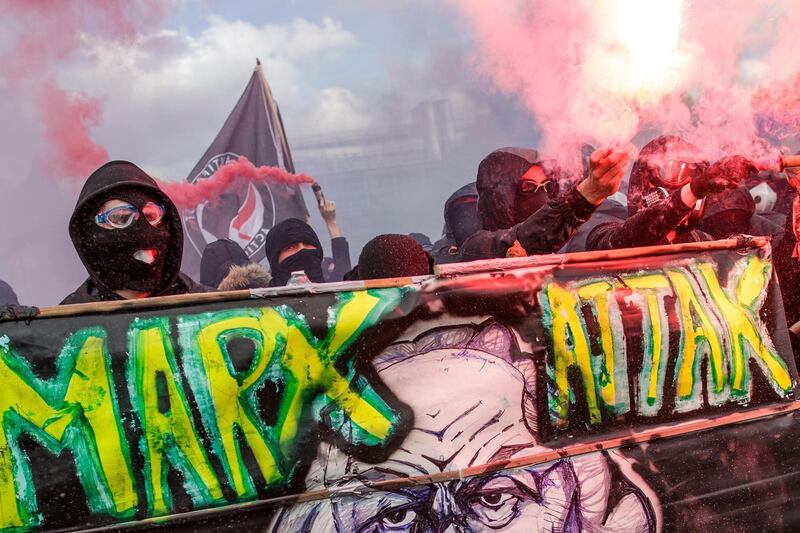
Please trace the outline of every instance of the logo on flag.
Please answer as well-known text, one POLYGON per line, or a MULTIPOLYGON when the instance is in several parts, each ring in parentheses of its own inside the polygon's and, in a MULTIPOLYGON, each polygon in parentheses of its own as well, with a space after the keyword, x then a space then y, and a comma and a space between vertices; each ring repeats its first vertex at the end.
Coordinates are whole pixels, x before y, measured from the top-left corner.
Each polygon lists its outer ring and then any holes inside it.
MULTIPOLYGON (((274 198, 273 193, 266 183, 255 183, 243 181, 221 195, 216 202, 203 202, 193 209, 185 210, 183 214, 186 230, 186 236, 200 255, 207 244, 222 238, 228 238, 240 245, 251 259, 258 260, 254 257, 263 247, 266 235, 269 230, 276 222, 274 198)), ((212 157, 192 181, 196 182, 211 177, 217 169, 231 161, 238 160, 239 155, 231 152, 227 152, 212 157)))
MULTIPOLYGON (((240 244, 252 261, 259 262, 265 257, 263 248, 267 233, 276 223, 288 218, 304 219, 309 215, 299 186, 282 183, 256 183, 240 180, 212 202, 208 202, 183 212, 186 245, 184 249, 182 271, 195 279, 199 276, 201 258, 207 244, 219 239, 228 238, 240 244)), ((191 183, 210 178, 222 166, 243 156, 250 160, 255 166, 273 166, 294 173, 294 167, 279 110, 262 70, 261 65, 257 64, 242 95, 211 144, 186 178, 191 183)))

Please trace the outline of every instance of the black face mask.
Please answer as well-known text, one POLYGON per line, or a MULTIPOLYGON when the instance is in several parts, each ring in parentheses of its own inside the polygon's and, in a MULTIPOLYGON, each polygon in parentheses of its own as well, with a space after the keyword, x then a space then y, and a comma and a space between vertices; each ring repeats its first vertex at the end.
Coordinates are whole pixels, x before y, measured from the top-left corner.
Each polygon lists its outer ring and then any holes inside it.
POLYGON ((324 279, 322 267, 322 254, 320 250, 316 249, 302 249, 280 262, 278 266, 279 268, 272 272, 272 286, 285 286, 291 277, 292 272, 304 271, 311 282, 316 283, 323 283, 324 279))
POLYGON ((97 203, 95 209, 88 212, 86 223, 81 229, 84 239, 84 255, 94 273, 105 286, 112 290, 131 290, 145 292, 152 292, 159 288, 163 281, 164 268, 171 237, 168 212, 157 227, 152 226, 141 214, 136 222, 124 229, 106 229, 97 225, 94 219, 100 206, 109 199, 118 199, 129 203, 140 209, 149 201, 161 202, 146 191, 133 188, 114 191, 97 203), (148 264, 133 257, 137 250, 155 249, 157 254, 153 263, 148 264))
POLYGON ((724 239, 734 235, 750 233, 750 225, 751 214, 745 211, 737 210, 729 210, 727 211, 719 212, 711 216, 705 216, 700 220, 699 229, 711 235, 716 239, 724 239))
POLYGON ((545 189, 543 188, 532 192, 518 192, 514 207, 514 215, 516 224, 523 222, 547 203, 549 199, 549 195, 545 189))
POLYGON ((474 201, 470 202, 462 202, 452 206, 449 211, 449 215, 450 229, 457 246, 461 246, 466 239, 481 229, 477 208, 477 203, 474 201))

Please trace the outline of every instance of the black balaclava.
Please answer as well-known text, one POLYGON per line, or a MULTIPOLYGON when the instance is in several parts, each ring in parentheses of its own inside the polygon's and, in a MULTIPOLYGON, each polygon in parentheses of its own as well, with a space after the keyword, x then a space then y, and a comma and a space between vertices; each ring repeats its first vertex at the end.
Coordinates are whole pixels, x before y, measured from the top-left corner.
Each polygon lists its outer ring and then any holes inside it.
POLYGON ((520 185, 514 206, 514 219, 516 224, 523 222, 542 207, 549 200, 550 196, 547 190, 543 187, 533 191, 526 191, 522 190, 521 185, 522 181, 520 179, 520 185))
POLYGON ((220 239, 207 245, 203 252, 200 264, 200 283, 209 287, 217 288, 222 280, 227 276, 232 266, 244 266, 251 263, 245 251, 235 242, 229 239, 220 239))
POLYGON ((112 161, 97 169, 86 181, 70 221, 69 231, 74 245, 91 278, 101 293, 111 293, 123 289, 157 294, 171 285, 179 275, 183 238, 181 224, 177 210, 172 202, 158 187, 155 181, 137 166, 127 161, 112 161), (154 228, 141 213, 136 222, 124 229, 106 229, 96 225, 95 218, 103 203, 116 198, 141 209, 149 200, 164 207, 165 213, 159 225, 154 228), (156 250, 155 260, 150 265, 134 257, 138 250, 156 250))
POLYGON ((127 289, 137 291, 151 292, 157 289, 162 281, 167 249, 171 241, 169 228, 163 219, 158 226, 151 225, 144 216, 140 215, 137 221, 126 229, 106 229, 97 225, 91 213, 96 213, 105 201, 114 198, 127 202, 140 209, 149 201, 160 201, 146 190, 133 187, 123 187, 96 199, 94 209, 88 213, 90 217, 80 229, 85 241, 92 244, 85 251, 85 258, 96 274, 108 288, 114 290, 127 289), (157 253, 155 260, 150 265, 135 258, 134 254, 139 250, 154 249, 157 253))
POLYGON ((476 183, 472 182, 461 187, 452 194, 446 201, 444 205, 443 216, 445 223, 444 236, 454 242, 458 249, 466 239, 481 229, 477 206, 478 196, 476 183))
POLYGON ((699 229, 711 235, 716 239, 724 239, 734 235, 751 233, 751 219, 755 211, 755 203, 749 192, 741 187, 724 191, 710 196, 706 199, 702 217, 699 223, 699 229))
POLYGON ((364 280, 419 276, 431 274, 433 270, 433 261, 431 257, 416 240, 409 236, 397 234, 384 234, 374 238, 365 245, 359 257, 358 266, 358 279, 364 280))
POLYGON ((697 158, 700 153, 699 149, 687 141, 677 136, 660 136, 647 143, 640 151, 632 167, 627 193, 628 216, 632 217, 640 210, 648 207, 661 199, 667 198, 672 191, 662 188, 658 181, 658 171, 655 162, 673 157, 683 156, 697 158))
POLYGON ((553 163, 541 161, 538 154, 535 150, 513 147, 496 150, 483 159, 479 165, 476 182, 479 196, 477 207, 482 228, 491 231, 509 228, 525 220, 546 203, 549 198, 558 195, 558 183, 562 177, 553 163), (551 183, 549 192, 542 188, 537 192, 523 193, 521 189, 521 177, 534 165, 540 165, 551 183))
POLYGON ((477 198, 465 198, 455 202, 449 209, 447 218, 449 228, 457 247, 460 248, 465 240, 481 229, 477 209, 477 198))
POLYGON ((324 277, 322 268, 323 254, 321 243, 313 229, 306 223, 298 219, 291 218, 283 221, 270 229, 265 241, 265 252, 271 269, 272 279, 271 286, 285 286, 291 277, 292 272, 303 271, 311 282, 318 283, 324 283, 324 277), (281 251, 290 246, 299 243, 303 243, 315 246, 315 250, 303 249, 280 262, 278 260, 281 251))

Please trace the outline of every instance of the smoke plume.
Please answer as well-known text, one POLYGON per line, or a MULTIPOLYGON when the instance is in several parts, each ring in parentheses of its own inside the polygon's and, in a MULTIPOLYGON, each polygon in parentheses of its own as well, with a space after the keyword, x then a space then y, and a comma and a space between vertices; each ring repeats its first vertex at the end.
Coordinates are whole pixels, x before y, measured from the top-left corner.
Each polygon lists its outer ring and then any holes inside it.
POLYGON ((7 21, 14 21, 5 29, 14 44, 0 58, 0 82, 22 106, 30 106, 41 125, 44 143, 39 152, 40 170, 55 179, 81 179, 109 159, 107 151, 91 139, 91 131, 102 118, 102 100, 96 96, 72 93, 60 85, 55 73, 59 63, 80 56, 82 42, 87 35, 118 43, 131 44, 136 37, 139 29, 160 19, 168 3, 155 0, 147 0, 135 3, 118 0, 82 0, 78 2, 67 0, 0 0, 0 10, 7 21))
POLYGON ((313 184, 315 179, 305 174, 292 174, 280 168, 265 166, 257 167, 242 155, 238 160, 233 160, 222 166, 209 178, 199 180, 193 184, 182 181, 160 182, 160 187, 179 208, 192 208, 204 201, 213 202, 226 192, 230 190, 235 182, 243 180, 259 183, 313 184))
POLYGON ((501 3, 478 0, 453 0, 474 32, 473 66, 499 90, 519 97, 543 133, 543 151, 571 168, 578 164, 581 143, 601 145, 627 143, 644 129, 684 136, 713 158, 724 151, 754 157, 796 141, 793 130, 800 120, 800 100, 795 89, 800 68, 800 57, 796 52, 796 26, 800 21, 800 4, 793 2, 769 2, 765 0, 737 0, 724 3, 712 0, 631 0, 556 2, 549 0, 511 0, 501 3))

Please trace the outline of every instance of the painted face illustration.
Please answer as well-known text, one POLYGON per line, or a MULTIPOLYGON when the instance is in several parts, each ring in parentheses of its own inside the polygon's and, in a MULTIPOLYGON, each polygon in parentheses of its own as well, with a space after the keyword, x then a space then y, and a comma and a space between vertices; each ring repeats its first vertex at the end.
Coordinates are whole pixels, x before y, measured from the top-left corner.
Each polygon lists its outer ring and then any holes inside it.
MULTIPOLYGON (((347 493, 347 488, 389 479, 410 478, 460 471, 470 467, 506 461, 541 451, 532 423, 533 403, 525 376, 506 359, 469 346, 442 348, 405 356, 398 354, 377 359, 376 366, 383 382, 414 410, 415 421, 404 441, 382 464, 370 464, 354 460, 330 445, 322 445, 306 480, 309 491, 325 487, 347 493)), ((376 533, 499 531, 503 532, 560 531, 582 531, 582 524, 605 519, 612 482, 607 456, 594 453, 577 462, 564 460, 431 484, 413 484, 390 491, 372 491, 293 507, 279 514, 268 531, 323 531, 376 533)), ((651 531, 649 505, 630 483, 629 494, 624 494, 609 517, 623 520, 626 531, 651 531)), ((479 344, 504 349, 506 329, 490 329, 479 344)))

